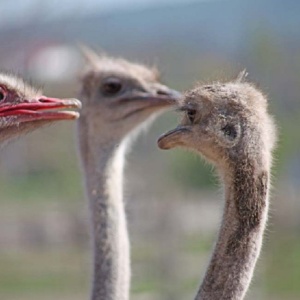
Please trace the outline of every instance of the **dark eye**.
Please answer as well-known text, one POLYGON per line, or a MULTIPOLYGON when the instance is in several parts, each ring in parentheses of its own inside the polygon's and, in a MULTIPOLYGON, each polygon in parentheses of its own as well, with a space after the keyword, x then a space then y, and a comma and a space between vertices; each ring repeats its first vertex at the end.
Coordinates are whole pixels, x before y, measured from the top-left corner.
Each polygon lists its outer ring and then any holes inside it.
POLYGON ((0 87, 0 101, 4 100, 6 96, 6 94, 0 87))
POLYGON ((222 130, 225 136, 226 136, 233 140, 234 139, 237 137, 237 132, 234 126, 229 124, 228 124, 222 128, 222 130))
POLYGON ((120 79, 116 78, 107 78, 101 87, 101 90, 104 95, 109 96, 113 96, 117 94, 121 91, 122 87, 122 83, 121 83, 120 79))
POLYGON ((192 109, 188 110, 186 112, 187 117, 191 123, 193 123, 195 119, 197 111, 196 113, 196 110, 192 109))

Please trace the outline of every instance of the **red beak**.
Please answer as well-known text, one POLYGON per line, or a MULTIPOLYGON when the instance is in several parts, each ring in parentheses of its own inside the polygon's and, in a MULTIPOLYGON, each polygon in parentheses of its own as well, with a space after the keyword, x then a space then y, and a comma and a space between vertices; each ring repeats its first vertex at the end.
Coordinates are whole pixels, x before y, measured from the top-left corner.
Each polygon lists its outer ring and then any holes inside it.
POLYGON ((0 106, 0 117, 14 116, 18 116, 18 121, 23 122, 33 121, 40 120, 69 120, 76 119, 79 117, 79 113, 74 111, 58 111, 58 109, 74 109, 72 108, 81 109, 81 102, 76 99, 66 99, 50 98, 43 96, 36 100, 26 101, 16 104, 5 103, 0 106))

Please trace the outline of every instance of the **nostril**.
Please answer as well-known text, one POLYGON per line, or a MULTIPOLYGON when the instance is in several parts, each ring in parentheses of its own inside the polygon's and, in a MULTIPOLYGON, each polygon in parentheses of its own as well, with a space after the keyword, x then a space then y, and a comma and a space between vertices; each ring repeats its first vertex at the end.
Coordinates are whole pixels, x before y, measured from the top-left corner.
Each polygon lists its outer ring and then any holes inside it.
POLYGON ((156 94, 157 92, 157 96, 158 95, 168 96, 169 95, 168 91, 160 89, 161 90, 157 90, 156 94))
POLYGON ((38 102, 45 103, 56 103, 61 101, 61 99, 53 98, 49 98, 45 96, 43 96, 39 98, 38 101, 38 102))
POLYGON ((37 100, 42 103, 46 103, 51 102, 46 98, 42 97, 37 100))

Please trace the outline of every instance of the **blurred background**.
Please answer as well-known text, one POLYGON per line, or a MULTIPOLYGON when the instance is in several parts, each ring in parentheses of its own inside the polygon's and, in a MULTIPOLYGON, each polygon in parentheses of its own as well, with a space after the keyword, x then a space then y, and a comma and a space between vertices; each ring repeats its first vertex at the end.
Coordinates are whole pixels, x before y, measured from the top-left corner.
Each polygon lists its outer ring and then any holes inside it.
MULTIPOLYGON (((156 64, 161 71, 164 82, 180 90, 188 89, 198 81, 208 81, 233 78, 245 67, 250 77, 270 97, 270 109, 276 117, 280 134, 279 146, 276 152, 270 218, 263 249, 247 299, 267 300, 286 299, 300 299, 300 152, 299 128, 300 124, 300 2, 292 0, 175 0, 0 0, 0 68, 19 73, 43 88, 47 95, 63 97, 75 97, 78 90, 78 76, 83 63, 75 43, 81 42, 114 55, 148 64, 156 64)), ((82 188, 80 169, 77 159, 75 125, 65 122, 39 131, 9 145, 2 151, 0 162, 1 197, 0 210, 0 298, 14 300, 40 299, 75 300, 88 299, 89 288, 90 260, 88 229, 88 211, 82 188)), ((221 191, 212 169, 198 157, 180 150, 164 152, 157 149, 156 140, 159 135, 176 124, 178 117, 174 111, 159 118, 147 133, 140 137, 129 154, 126 170, 126 199, 132 246, 132 300, 193 299, 207 265, 220 221, 223 202, 221 191)))

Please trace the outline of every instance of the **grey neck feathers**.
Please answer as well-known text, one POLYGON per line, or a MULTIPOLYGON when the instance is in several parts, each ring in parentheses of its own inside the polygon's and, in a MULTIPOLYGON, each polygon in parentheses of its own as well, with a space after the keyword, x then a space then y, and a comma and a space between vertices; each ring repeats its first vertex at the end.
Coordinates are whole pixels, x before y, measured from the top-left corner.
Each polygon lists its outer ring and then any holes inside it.
POLYGON ((125 141, 118 145, 102 141, 100 147, 84 147, 81 151, 86 151, 82 155, 85 172, 86 184, 87 192, 90 203, 94 253, 93 274, 92 300, 128 300, 130 277, 129 246, 127 228, 123 198, 123 176, 124 158, 126 145, 125 141))
POLYGON ((89 136, 93 136, 89 131, 88 123, 86 117, 82 116, 79 121, 79 142, 82 165, 85 173, 86 190, 88 195, 91 213, 91 221, 94 253, 93 270, 92 300, 126 300, 129 298, 130 280, 130 248, 123 197, 123 174, 125 153, 129 146, 141 131, 150 125, 157 114, 152 114, 147 120, 137 126, 130 132, 126 136, 123 140, 113 140, 110 135, 105 135, 105 133, 110 131, 103 128, 101 133, 97 136, 97 141, 89 136))
POLYGON ((267 220, 268 206, 269 169, 262 169, 261 165, 253 161, 245 159, 244 161, 232 165, 230 172, 224 176, 225 180, 225 206, 222 224, 220 230, 218 239, 209 265, 202 284, 195 299, 198 300, 213 300, 217 299, 228 300, 239 300, 243 299, 250 283, 255 265, 261 249, 264 229, 267 220))

